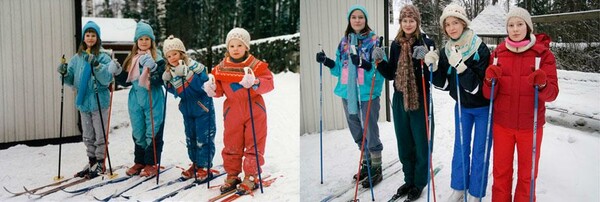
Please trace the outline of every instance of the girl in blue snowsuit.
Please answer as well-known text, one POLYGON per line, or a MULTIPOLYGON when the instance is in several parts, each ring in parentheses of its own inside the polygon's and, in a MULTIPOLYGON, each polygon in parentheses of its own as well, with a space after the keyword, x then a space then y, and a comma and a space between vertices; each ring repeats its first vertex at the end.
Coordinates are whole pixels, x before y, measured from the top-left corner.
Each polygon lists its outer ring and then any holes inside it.
POLYGON ((127 81, 133 83, 129 93, 128 104, 128 108, 131 121, 133 139, 135 144, 134 153, 134 160, 135 164, 126 171, 127 175, 153 176, 157 174, 157 166, 160 162, 163 143, 163 131, 165 96, 162 86, 161 74, 164 70, 165 66, 165 62, 156 47, 154 34, 152 28, 147 23, 139 22, 137 25, 134 38, 134 46, 124 63, 125 70, 128 72, 127 81))
POLYGON ((89 162, 82 171, 78 172, 75 176, 92 178, 97 176, 103 172, 105 153, 105 142, 103 130, 106 126, 109 103, 109 93, 108 86, 113 78, 111 72, 109 72, 109 66, 116 66, 115 62, 111 60, 109 55, 101 48, 100 28, 95 22, 89 21, 83 28, 82 41, 76 54, 72 57, 67 66, 62 65, 58 67, 58 71, 64 78, 64 82, 77 90, 75 105, 80 112, 82 128, 82 136, 87 152, 89 162), (98 109, 98 104, 95 88, 97 88, 97 95, 100 101, 100 109, 98 109), (100 112, 102 116, 102 121, 101 123, 100 112))
POLYGON ((168 62, 162 77, 165 82, 166 90, 175 96, 181 98, 179 105, 179 109, 183 116, 184 120, 185 131, 188 155, 192 162, 190 168, 182 172, 182 177, 187 179, 195 177, 198 180, 206 180, 209 176, 209 170, 212 166, 212 160, 215 154, 215 146, 214 141, 216 130, 214 105, 211 97, 207 96, 206 92, 202 89, 203 83, 209 80, 206 66, 191 59, 186 55, 184 45, 180 39, 171 36, 163 42, 163 51, 168 62))

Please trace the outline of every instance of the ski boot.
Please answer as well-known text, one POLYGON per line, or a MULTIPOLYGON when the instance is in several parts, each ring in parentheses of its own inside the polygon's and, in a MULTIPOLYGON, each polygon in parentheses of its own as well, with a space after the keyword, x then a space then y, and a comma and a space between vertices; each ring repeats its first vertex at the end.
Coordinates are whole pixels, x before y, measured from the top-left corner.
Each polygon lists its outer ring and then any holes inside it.
POLYGON ((131 176, 135 175, 139 175, 142 170, 145 166, 145 165, 137 163, 136 163, 126 171, 126 175, 131 176))
POLYGON ((409 190, 407 198, 405 201, 406 202, 414 201, 418 199, 420 196, 422 192, 422 188, 419 188, 415 186, 414 186, 409 190))
POLYGON ((146 165, 142 171, 140 172, 140 176, 143 177, 151 177, 157 175, 158 171, 158 170, 157 166, 153 165, 146 165))
POLYGON ((244 178, 244 179, 239 185, 237 189, 237 193, 242 195, 251 194, 255 188, 259 186, 259 178, 258 180, 257 176, 251 175, 246 175, 244 178))
MULTIPOLYGON (((371 168, 371 179, 373 187, 375 186, 382 181, 383 178, 382 173, 382 169, 380 165, 379 167, 375 168, 371 168)), ((368 175, 362 182, 362 186, 365 188, 370 188, 371 186, 371 184, 368 179, 368 175)))
POLYGON ((236 175, 228 175, 223 185, 221 185, 220 190, 222 194, 223 194, 232 190, 235 190, 238 184, 242 183, 241 182, 240 178, 236 175))
POLYGON ((104 173, 103 171, 104 169, 104 164, 103 160, 98 160, 96 164, 90 168, 89 172, 88 177, 89 178, 91 179, 96 177, 104 173))
POLYGON ((367 167, 368 169, 367 163, 368 162, 363 160, 362 164, 361 165, 360 173, 359 174, 355 174, 354 173, 353 178, 356 182, 356 180, 361 181, 368 177, 368 172, 367 167))
POLYGON ((89 174, 90 170, 91 167, 95 165, 96 161, 95 158, 89 157, 89 161, 86 165, 82 170, 75 174, 75 177, 81 177, 81 178, 85 177, 89 174))

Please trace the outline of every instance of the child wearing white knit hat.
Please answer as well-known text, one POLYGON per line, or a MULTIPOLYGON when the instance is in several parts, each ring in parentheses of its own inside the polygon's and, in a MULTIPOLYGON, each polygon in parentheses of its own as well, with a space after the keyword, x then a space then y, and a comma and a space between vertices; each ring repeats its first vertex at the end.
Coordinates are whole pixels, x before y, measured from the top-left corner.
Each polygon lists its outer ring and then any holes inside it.
POLYGON ((192 162, 192 165, 181 173, 182 177, 187 179, 195 177, 196 180, 203 181, 210 180, 211 174, 219 171, 211 170, 213 158, 215 154, 215 148, 214 139, 216 132, 215 114, 213 100, 202 88, 203 83, 209 80, 207 69, 204 65, 189 58, 185 51, 185 46, 181 40, 171 35, 163 43, 163 51, 167 62, 166 69, 162 76, 165 83, 166 90, 171 93, 177 98, 181 98, 179 105, 179 109, 183 116, 184 122, 188 156, 192 162))
POLYGON ((224 184, 219 188, 222 193, 237 189, 238 193, 248 194, 259 185, 259 175, 262 171, 261 167, 264 163, 264 156, 267 134, 267 118, 265 102, 262 95, 274 90, 273 77, 267 63, 255 58, 250 52, 250 35, 244 28, 234 28, 227 34, 226 41, 227 53, 221 62, 213 68, 212 73, 215 79, 205 82, 203 87, 210 97, 220 97, 224 95, 227 97, 224 103, 224 132, 223 137, 224 147, 222 151, 223 163, 227 176, 224 184), (238 175, 243 172, 245 176, 242 181, 238 175))
POLYGON ((455 108, 455 137, 450 186, 453 192, 447 201, 462 201, 461 198, 466 198, 470 201, 480 201, 486 194, 489 155, 485 156, 484 151, 492 145, 485 141, 487 136, 487 120, 489 115, 489 100, 484 97, 482 93, 483 74, 488 66, 489 50, 486 44, 469 28, 470 22, 464 8, 456 4, 449 4, 444 10, 440 18, 440 25, 449 39, 441 49, 440 54, 430 51, 425 57, 425 63, 437 66, 433 68, 434 73, 433 84, 439 88, 449 92, 450 96, 457 102, 455 108))

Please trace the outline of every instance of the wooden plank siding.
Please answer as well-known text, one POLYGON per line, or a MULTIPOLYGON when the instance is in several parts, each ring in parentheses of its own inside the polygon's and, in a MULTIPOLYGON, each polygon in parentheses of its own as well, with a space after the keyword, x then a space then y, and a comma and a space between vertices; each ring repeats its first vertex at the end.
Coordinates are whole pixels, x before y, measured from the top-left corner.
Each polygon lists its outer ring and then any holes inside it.
MULTIPOLYGON (((68 59, 74 54, 76 22, 75 1, 69 0, 56 0, 52 1, 40 0, 0 0, 0 52, 1 70, 2 90, 0 94, 0 143, 4 143, 46 139, 59 137, 60 117, 61 81, 56 69, 63 53, 68 59)), ((63 137, 80 135, 77 125, 77 111, 74 106, 74 91, 66 86, 65 91, 63 137)))
MULTIPOLYGON (((300 89, 301 93, 300 112, 300 134, 319 132, 320 109, 319 72, 319 64, 315 60, 315 53, 320 50, 319 43, 329 58, 335 57, 335 50, 347 26, 347 12, 350 7, 355 4, 359 4, 366 7, 368 14, 368 25, 379 35, 383 35, 384 31, 385 16, 384 8, 386 1, 346 0, 341 1, 319 0, 304 0, 300 2, 300 31, 301 35, 300 46, 300 89)), ((347 127, 347 123, 343 110, 341 98, 332 93, 337 81, 336 77, 331 76, 329 69, 323 66, 323 130, 329 130, 342 129, 347 127)), ((380 114, 380 121, 384 120, 386 111, 385 104, 385 96, 383 91, 380 100, 381 109, 380 114)))

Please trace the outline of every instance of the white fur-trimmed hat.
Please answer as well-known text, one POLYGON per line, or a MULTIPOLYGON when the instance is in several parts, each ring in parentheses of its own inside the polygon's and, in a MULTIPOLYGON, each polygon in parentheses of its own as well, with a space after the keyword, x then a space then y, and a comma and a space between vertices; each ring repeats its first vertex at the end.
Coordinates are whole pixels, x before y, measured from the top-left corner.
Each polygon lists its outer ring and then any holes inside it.
POLYGON ((447 17, 454 17, 463 20, 466 24, 468 28, 470 25, 470 21, 467 16, 465 10, 462 6, 455 4, 448 4, 444 9, 442 14, 440 18, 440 25, 443 30, 444 26, 444 22, 447 17))
POLYGON ((170 35, 163 43, 163 54, 167 55, 166 54, 170 51, 175 50, 177 50, 185 53, 186 51, 185 47, 183 43, 180 39, 176 38, 172 35, 170 35))
POLYGON ((237 39, 241 41, 248 49, 249 51, 250 47, 250 39, 251 41, 250 35, 248 31, 242 28, 234 28, 230 31, 229 31, 226 37, 226 46, 228 47, 229 42, 233 39, 237 39))
POLYGON ((511 7, 511 10, 508 12, 506 20, 506 25, 508 25, 508 22, 510 18, 517 17, 523 19, 526 23, 528 27, 530 32, 533 32, 533 26, 530 13, 526 10, 522 8, 518 7, 511 7))

